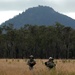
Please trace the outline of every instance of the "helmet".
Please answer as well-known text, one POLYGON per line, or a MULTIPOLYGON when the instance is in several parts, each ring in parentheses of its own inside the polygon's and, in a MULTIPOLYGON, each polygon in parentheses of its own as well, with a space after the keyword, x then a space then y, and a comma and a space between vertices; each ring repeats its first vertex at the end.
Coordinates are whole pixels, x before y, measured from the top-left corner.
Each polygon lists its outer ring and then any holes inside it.
POLYGON ((49 57, 49 60, 53 60, 53 57, 49 57))
POLYGON ((31 55, 30 54, 30 58, 33 58, 35 56, 31 55))

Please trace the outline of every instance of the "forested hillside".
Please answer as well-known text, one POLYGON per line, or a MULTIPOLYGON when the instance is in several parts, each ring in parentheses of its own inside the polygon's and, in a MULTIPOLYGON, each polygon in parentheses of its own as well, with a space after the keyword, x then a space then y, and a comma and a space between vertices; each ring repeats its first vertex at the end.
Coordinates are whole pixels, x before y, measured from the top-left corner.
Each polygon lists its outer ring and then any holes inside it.
POLYGON ((36 25, 34 26, 30 25, 26 25, 23 27, 19 29, 15 29, 13 26, 13 24, 10 24, 7 26, 0 27, 0 58, 28 58, 30 54, 32 54, 36 57, 34 58, 48 58, 49 56, 53 56, 55 58, 75 58, 75 29, 74 29, 70 27, 66 27, 58 23, 57 23, 53 26, 42 26, 36 25))

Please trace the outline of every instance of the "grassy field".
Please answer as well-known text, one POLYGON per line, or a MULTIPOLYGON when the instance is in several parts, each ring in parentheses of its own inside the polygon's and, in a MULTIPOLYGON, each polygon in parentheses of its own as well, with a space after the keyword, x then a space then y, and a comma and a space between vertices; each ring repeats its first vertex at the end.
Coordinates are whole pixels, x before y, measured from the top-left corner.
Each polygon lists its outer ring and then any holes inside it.
POLYGON ((51 69, 51 70, 47 68, 44 64, 44 62, 47 60, 36 59, 37 64, 35 65, 33 70, 29 70, 29 66, 27 64, 27 59, 0 59, 0 75, 75 75, 75 60, 55 60, 56 66, 56 68, 51 69))

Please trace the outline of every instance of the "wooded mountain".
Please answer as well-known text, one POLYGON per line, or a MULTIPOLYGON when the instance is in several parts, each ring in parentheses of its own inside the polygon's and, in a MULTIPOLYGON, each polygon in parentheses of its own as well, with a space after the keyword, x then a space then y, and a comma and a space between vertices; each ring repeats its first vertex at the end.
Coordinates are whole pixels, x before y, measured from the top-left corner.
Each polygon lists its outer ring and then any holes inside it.
POLYGON ((35 7, 27 9, 25 12, 23 12, 20 14, 11 19, 8 20, 1 24, 2 25, 4 25, 13 24, 15 28, 19 28, 25 25, 25 24, 38 25, 48 25, 46 26, 51 25, 53 25, 57 22, 61 23, 62 25, 69 26, 73 28, 75 28, 75 20, 67 16, 55 11, 53 8, 46 6, 40 6, 40 5, 37 7, 35 7))

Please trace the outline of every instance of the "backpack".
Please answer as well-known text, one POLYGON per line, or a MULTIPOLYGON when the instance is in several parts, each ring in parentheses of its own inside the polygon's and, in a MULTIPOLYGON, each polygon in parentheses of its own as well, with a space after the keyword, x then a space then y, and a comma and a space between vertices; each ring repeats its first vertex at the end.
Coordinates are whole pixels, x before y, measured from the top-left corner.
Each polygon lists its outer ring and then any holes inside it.
POLYGON ((55 66, 54 62, 45 62, 45 65, 50 68, 56 67, 55 66))

